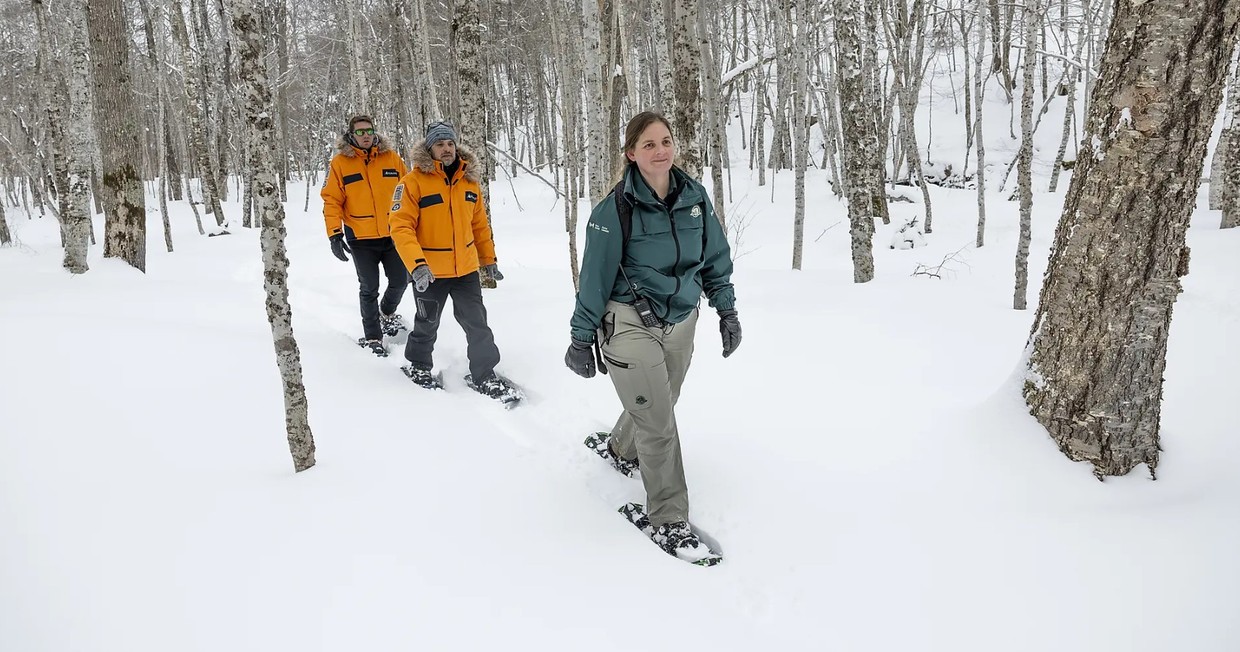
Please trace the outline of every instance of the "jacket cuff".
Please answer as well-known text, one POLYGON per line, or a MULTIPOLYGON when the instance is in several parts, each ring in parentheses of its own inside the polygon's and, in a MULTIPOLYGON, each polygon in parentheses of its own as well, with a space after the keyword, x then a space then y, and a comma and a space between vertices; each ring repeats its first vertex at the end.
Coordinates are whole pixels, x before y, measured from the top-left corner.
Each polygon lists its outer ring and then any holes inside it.
POLYGON ((592 343, 595 341, 596 337, 594 333, 589 331, 581 331, 577 329, 572 329, 571 335, 572 339, 582 342, 588 343, 592 343))

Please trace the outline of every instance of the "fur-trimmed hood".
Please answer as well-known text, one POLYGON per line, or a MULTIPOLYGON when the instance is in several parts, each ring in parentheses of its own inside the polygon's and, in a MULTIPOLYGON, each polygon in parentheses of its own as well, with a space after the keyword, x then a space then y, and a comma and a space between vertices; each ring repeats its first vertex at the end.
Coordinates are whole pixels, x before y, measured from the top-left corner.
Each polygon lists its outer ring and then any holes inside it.
MULTIPOLYGON (((480 172, 476 163, 476 159, 469 148, 457 144, 457 155, 464 167, 464 178, 471 182, 480 183, 480 172)), ((414 147, 414 151, 411 156, 411 162, 413 167, 426 174, 434 174, 436 170, 435 165, 436 161, 432 156, 429 150, 424 147, 414 147)))
MULTIPOLYGON (((343 134, 337 139, 335 147, 338 154, 348 157, 354 157, 358 155, 358 148, 349 143, 343 134)), ((377 154, 381 154, 391 150, 388 140, 382 134, 375 133, 375 144, 371 147, 375 149, 377 154)))

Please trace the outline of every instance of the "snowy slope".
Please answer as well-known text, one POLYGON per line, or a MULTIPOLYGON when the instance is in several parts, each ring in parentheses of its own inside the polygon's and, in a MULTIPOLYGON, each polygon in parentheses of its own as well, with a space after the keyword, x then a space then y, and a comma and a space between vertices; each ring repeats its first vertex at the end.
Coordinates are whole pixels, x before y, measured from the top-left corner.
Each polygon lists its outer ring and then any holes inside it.
MULTIPOLYGON (((1154 651, 1232 652, 1240 648, 1240 516, 1240 444, 1232 411, 1240 349, 1240 233, 1217 231, 1217 214, 1199 209, 1188 237, 1194 256, 1173 320, 1163 415, 1164 454, 1156 483, 1140 472, 1099 484, 1087 466, 1069 463, 1023 409, 1014 379, 1033 313, 1011 311, 1017 205, 991 195, 987 247, 974 249, 975 194, 933 189, 936 228, 925 249, 887 250, 892 232, 920 206, 900 203, 875 237, 878 278, 863 287, 851 283, 846 210, 812 173, 804 271, 791 272, 792 175, 777 175, 775 200, 737 165, 729 214, 748 217, 735 275, 745 344, 723 361, 714 315, 703 315, 696 357, 678 410, 695 522, 721 542, 728 559, 713 569, 692 567, 660 553, 614 511, 621 503, 643 498, 639 483, 616 475, 580 443, 588 432, 609 426, 620 408, 607 379, 581 380, 562 366, 573 300, 562 209, 545 186, 527 177, 492 184, 498 251, 506 280, 485 295, 506 373, 531 391, 529 405, 508 413, 464 389, 464 337, 446 320, 436 353, 449 391, 428 394, 399 374, 400 354, 378 360, 351 343, 359 335, 354 270, 329 254, 315 197, 302 213, 303 187, 291 185, 288 221, 294 323, 304 366, 319 465, 295 476, 284 440, 281 394, 263 303, 257 234, 237 227, 228 237, 199 238, 184 204, 172 209, 176 254, 162 252, 158 211, 151 211, 147 275, 92 252, 90 273, 75 278, 62 271, 55 222, 8 213, 20 247, 0 249, 0 648, 4 652, 206 650, 627 650, 1154 651), (961 259, 942 280, 911 276, 918 263, 935 264, 959 249, 961 259)), ((1035 299, 1062 195, 1036 195, 1030 305, 1035 299)))

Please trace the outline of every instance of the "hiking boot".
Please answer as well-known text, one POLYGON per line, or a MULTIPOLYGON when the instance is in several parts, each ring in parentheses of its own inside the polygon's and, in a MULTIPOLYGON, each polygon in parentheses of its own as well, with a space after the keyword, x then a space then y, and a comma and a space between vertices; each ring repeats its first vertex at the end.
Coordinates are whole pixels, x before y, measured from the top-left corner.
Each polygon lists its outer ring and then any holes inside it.
POLYGON ((396 336, 401 330, 408 330, 399 314, 395 314, 387 315, 380 312, 379 322, 380 328, 385 335, 390 336, 396 336))
POLYGON ((439 376, 433 374, 431 367, 411 364, 400 368, 410 380, 415 384, 427 389, 439 389, 443 387, 442 380, 439 376))
POLYGON ((677 521, 655 527, 651 538, 668 553, 674 555, 683 560, 693 562, 703 560, 711 555, 709 548, 699 540, 687 521, 677 521))
POLYGON ((363 348, 367 348, 378 357, 388 357, 388 352, 382 341, 379 339, 368 339, 364 337, 358 339, 358 345, 363 348))

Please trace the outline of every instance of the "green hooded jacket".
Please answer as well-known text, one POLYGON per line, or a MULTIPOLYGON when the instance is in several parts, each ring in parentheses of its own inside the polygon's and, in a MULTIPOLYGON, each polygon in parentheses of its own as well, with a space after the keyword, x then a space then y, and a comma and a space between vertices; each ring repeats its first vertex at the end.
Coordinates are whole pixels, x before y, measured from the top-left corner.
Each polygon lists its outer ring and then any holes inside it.
POLYGON ((593 342, 601 323, 608 299, 631 304, 635 299, 629 281, 649 300, 656 315, 671 325, 683 321, 697 306, 703 293, 715 310, 734 309, 735 295, 730 278, 733 268, 729 245, 704 188, 678 167, 672 167, 668 198, 675 201, 671 209, 656 197, 634 165, 628 165, 624 177, 624 195, 633 210, 630 239, 625 248, 614 196, 610 194, 593 209, 587 228, 576 306, 571 321, 571 335, 575 340, 593 342))

